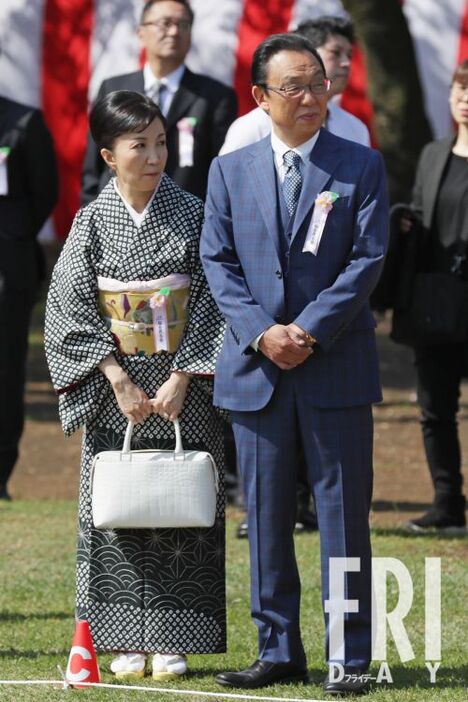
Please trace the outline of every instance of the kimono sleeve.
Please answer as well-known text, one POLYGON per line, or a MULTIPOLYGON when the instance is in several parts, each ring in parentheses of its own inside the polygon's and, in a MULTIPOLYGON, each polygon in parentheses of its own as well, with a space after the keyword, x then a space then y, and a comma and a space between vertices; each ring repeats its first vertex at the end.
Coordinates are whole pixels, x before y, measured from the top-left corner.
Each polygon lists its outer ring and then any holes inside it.
POLYGON ((216 359, 219 353, 224 336, 225 324, 211 294, 200 260, 199 249, 199 240, 203 219, 203 210, 201 206, 194 224, 196 231, 191 247, 191 283, 188 307, 188 319, 183 338, 173 360, 172 369, 179 370, 196 375, 214 375, 216 359))
POLYGON ((72 433, 76 428, 96 415, 99 408, 98 398, 106 394, 110 386, 98 367, 101 361, 116 349, 112 336, 99 312, 98 301, 97 278, 93 261, 92 224, 85 210, 78 213, 64 248, 54 269, 47 300, 45 331, 45 349, 53 386, 60 397, 59 410, 65 433, 72 433))

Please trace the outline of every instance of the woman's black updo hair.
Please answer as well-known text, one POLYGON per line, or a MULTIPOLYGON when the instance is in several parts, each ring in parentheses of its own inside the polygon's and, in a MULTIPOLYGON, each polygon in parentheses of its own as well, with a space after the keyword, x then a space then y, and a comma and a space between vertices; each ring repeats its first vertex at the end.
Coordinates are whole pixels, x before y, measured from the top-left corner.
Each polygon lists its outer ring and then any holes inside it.
POLYGON ((160 120, 166 131, 166 121, 159 108, 151 99, 140 93, 124 90, 119 90, 108 94, 96 102, 91 111, 89 120, 92 137, 99 149, 105 148, 111 150, 116 139, 124 133, 138 133, 144 131, 156 118, 160 120))

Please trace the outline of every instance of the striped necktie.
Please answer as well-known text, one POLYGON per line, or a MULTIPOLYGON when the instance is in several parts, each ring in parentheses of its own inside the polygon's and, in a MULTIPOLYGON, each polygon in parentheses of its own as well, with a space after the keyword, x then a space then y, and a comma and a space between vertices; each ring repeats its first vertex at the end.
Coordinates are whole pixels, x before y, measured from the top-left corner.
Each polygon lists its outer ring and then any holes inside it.
POLYGON ((153 86, 148 96, 159 106, 162 113, 163 111, 162 106, 167 89, 166 83, 162 81, 157 81, 153 86))

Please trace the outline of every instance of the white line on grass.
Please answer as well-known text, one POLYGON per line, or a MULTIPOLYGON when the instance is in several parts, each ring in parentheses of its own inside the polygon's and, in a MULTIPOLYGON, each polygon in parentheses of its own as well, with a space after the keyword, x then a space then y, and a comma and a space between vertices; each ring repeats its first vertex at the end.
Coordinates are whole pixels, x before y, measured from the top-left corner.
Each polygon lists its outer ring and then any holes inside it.
MULTIPOLYGON (((249 700, 259 700, 267 702, 329 702, 324 700, 314 700, 306 698, 286 698, 236 694, 230 693, 207 692, 154 687, 149 687, 133 685, 122 685, 99 683, 90 683, 80 682, 79 687, 90 687, 105 688, 117 690, 131 690, 149 692, 155 692, 186 695, 193 695, 201 697, 210 697, 249 700)), ((0 685, 58 685, 64 687, 64 680, 36 680, 28 681, 6 680, 0 680, 0 685)))

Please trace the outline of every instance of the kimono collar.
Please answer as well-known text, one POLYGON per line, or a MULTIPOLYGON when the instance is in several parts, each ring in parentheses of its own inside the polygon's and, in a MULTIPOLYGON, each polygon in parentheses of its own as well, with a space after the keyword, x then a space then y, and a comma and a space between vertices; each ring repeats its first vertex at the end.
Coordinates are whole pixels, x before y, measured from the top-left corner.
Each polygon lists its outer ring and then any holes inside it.
POLYGON ((153 201, 161 183, 161 178, 148 201, 147 205, 142 212, 138 212, 124 197, 120 191, 117 182, 117 178, 113 178, 113 185, 116 192, 119 196, 123 202, 137 228, 139 228, 143 221, 153 201))

